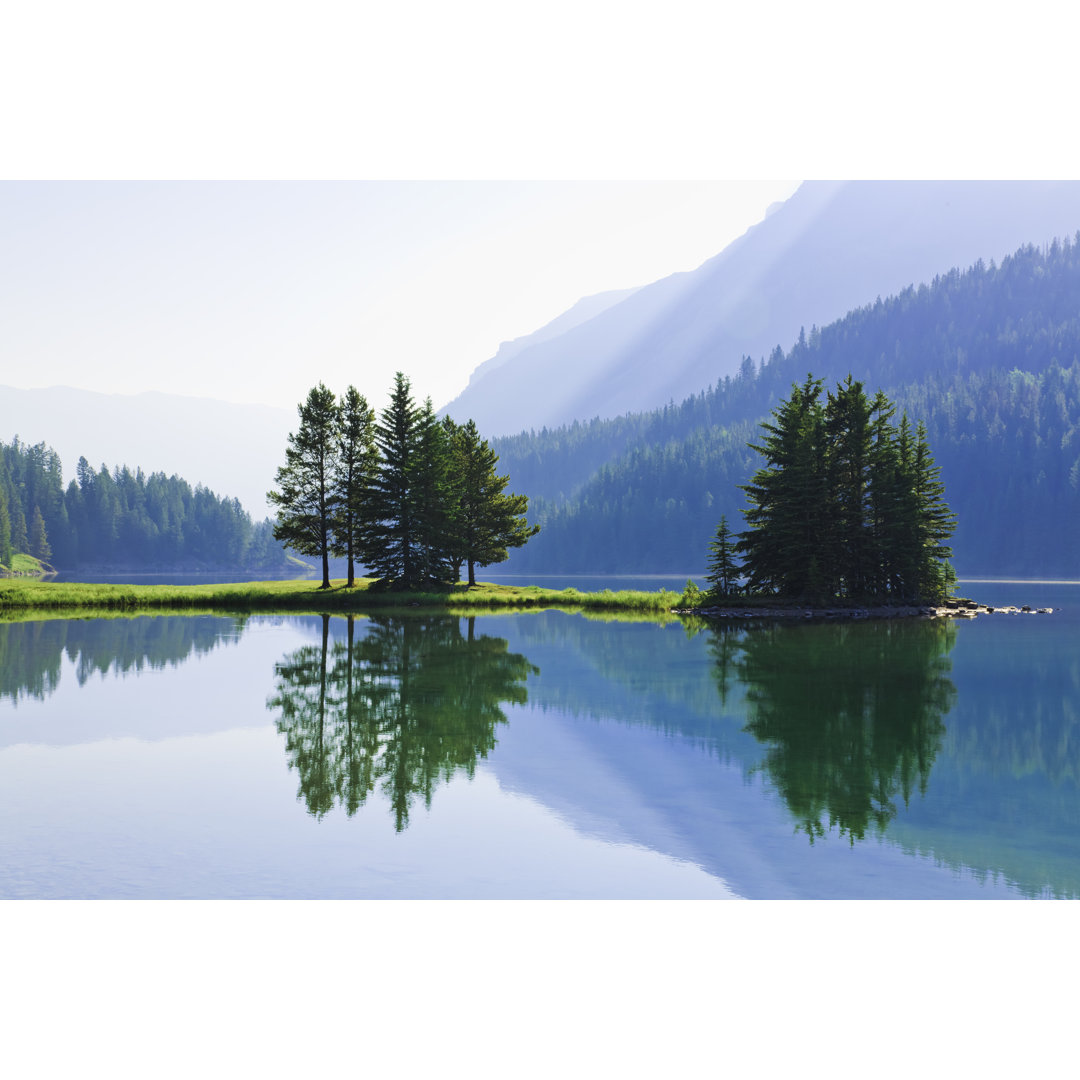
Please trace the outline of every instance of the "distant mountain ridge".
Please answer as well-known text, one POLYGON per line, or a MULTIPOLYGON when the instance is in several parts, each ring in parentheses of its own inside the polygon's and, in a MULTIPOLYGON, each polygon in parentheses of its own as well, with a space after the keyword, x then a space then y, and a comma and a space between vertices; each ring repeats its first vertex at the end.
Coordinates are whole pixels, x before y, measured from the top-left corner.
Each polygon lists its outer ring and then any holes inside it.
POLYGON ((638 291, 637 287, 628 289, 607 291, 580 299, 569 309, 536 331, 501 344, 495 356, 481 364, 472 372, 469 382, 470 387, 486 375, 501 367, 529 347, 562 334, 587 321, 638 291))
POLYGON ((788 199, 702 267, 657 281, 554 337, 532 341, 472 383, 442 411, 461 421, 472 418, 486 435, 493 436, 648 410, 689 396, 738 371, 743 357, 763 358, 777 346, 790 347, 802 329, 831 322, 856 308, 953 268, 1002 257, 1024 245, 1072 235, 1080 228, 1080 181, 854 181, 805 183, 788 199))

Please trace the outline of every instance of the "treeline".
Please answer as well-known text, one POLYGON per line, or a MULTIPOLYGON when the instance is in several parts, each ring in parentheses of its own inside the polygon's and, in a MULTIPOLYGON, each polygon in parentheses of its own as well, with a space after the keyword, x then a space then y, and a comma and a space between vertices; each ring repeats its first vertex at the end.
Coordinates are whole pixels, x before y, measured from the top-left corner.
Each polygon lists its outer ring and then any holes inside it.
POLYGON ((122 467, 93 469, 84 457, 79 459, 75 476, 64 489, 60 457, 43 443, 28 446, 15 437, 10 444, 0 444, 0 564, 11 568, 13 554, 26 553, 62 569, 92 566, 276 569, 289 565, 283 546, 274 539, 270 521, 255 523, 237 500, 221 497, 200 485, 193 488, 180 477, 122 467))
POLYGON ((14 705, 24 698, 44 699, 56 691, 60 683, 63 656, 73 663, 75 678, 79 686, 110 672, 117 676, 133 671, 156 670, 179 665, 193 655, 199 656, 238 640, 247 620, 243 615, 224 619, 216 617, 163 617, 132 619, 50 619, 0 624, 0 700, 14 705))
POLYGON ((1041 250, 1027 246, 997 265, 980 263, 853 312, 824 329, 812 328, 785 354, 778 348, 760 365, 745 357, 739 374, 686 401, 644 414, 503 438, 493 444, 530 498, 531 518, 544 528, 535 543, 512 557, 513 571, 696 572, 720 515, 739 523, 745 504, 738 485, 747 483, 757 461, 747 445, 757 425, 810 370, 830 382, 852 377, 883 389, 898 408, 922 419, 959 523, 953 541, 958 569, 967 573, 1080 575, 1080 306, 1080 243, 1066 241, 1041 250))
POLYGON ((464 564, 468 566, 468 585, 475 585, 475 568, 506 560, 508 548, 523 545, 538 529, 526 523, 527 498, 505 493, 508 477, 496 475, 497 456, 471 420, 461 426, 448 417, 438 421, 429 398, 421 407, 414 402, 408 378, 398 372, 388 405, 379 415, 351 385, 340 400, 321 382, 298 408, 300 425, 289 437, 285 465, 277 469, 276 486, 267 496, 278 508, 273 535, 301 553, 322 558, 322 588, 329 588, 329 556, 347 559, 347 588, 355 585, 355 564, 363 564, 381 585, 403 588, 457 584, 464 564))

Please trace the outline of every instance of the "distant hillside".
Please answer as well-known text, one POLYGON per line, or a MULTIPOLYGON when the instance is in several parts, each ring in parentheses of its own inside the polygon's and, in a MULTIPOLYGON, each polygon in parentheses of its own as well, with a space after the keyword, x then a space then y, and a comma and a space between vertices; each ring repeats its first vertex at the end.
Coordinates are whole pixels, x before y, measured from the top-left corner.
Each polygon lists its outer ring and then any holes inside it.
POLYGON ((647 410, 680 401, 738 370, 743 355, 759 359, 795 340, 801 327, 827 324, 855 308, 930 278, 944 269, 1002 257, 1028 242, 1045 243, 1080 229, 1080 182, 904 182, 811 182, 699 269, 659 280, 555 337, 533 341, 473 382, 445 411, 460 421, 473 417, 484 434, 500 435, 647 410))
POLYGON ((16 435, 29 446, 43 441, 58 452, 65 469, 64 484, 73 479, 77 459, 84 455, 94 468, 126 464, 152 472, 181 475, 192 485, 200 484, 238 500, 257 520, 269 513, 264 494, 273 485, 276 467, 283 463, 287 437, 297 424, 296 410, 158 393, 130 395, 105 394, 65 387, 25 390, 0 386, 0 438, 9 440, 16 435))
POLYGON ((953 542, 959 572, 1080 577, 1080 233, 1077 241, 1021 249, 998 265, 980 263, 854 311, 821 330, 814 328, 785 353, 777 348, 760 370, 746 358, 738 374, 674 406, 633 416, 495 440, 501 468, 510 474, 512 488, 530 495, 530 517, 542 524, 542 532, 510 560, 514 571, 696 572, 703 568, 706 549, 721 513, 740 530, 745 499, 738 487, 761 462, 746 443, 758 435, 758 424, 808 371, 825 378, 830 388, 850 372, 871 391, 881 388, 916 420, 922 418, 960 524, 953 542))

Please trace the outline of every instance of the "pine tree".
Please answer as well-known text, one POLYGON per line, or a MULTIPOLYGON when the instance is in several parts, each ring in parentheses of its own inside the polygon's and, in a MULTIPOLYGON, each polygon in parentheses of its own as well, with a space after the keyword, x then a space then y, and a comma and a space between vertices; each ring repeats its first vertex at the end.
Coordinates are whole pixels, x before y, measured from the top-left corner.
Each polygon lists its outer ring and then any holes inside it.
POLYGON ((39 507, 35 504, 32 514, 29 549, 29 553, 42 562, 46 563, 51 559, 52 553, 47 537, 45 523, 39 507))
POLYGON ((1 486, 0 488, 0 565, 11 569, 13 553, 11 542, 11 531, 6 496, 1 486))
POLYGON ((740 573, 735 556, 735 541, 727 526, 726 516, 721 516, 714 539, 709 546, 710 555, 707 568, 706 581, 710 584, 710 594, 719 597, 729 597, 735 592, 737 579, 740 573))
POLYGON ((870 483, 871 429, 871 406, 860 383, 849 377, 827 396, 824 422, 826 479, 829 496, 828 514, 825 519, 827 529, 821 543, 822 572, 828 595, 859 597, 867 595, 869 580, 873 577, 871 539, 867 519, 868 499, 870 483))
POLYGON ((332 554, 347 558, 347 588, 355 587, 355 562, 364 547, 364 534, 370 515, 371 488, 378 471, 378 454, 374 440, 374 411, 355 387, 350 386, 341 400, 337 463, 333 479, 333 493, 336 510, 333 523, 332 554))
POLYGON ((751 448, 762 454, 767 462, 742 489, 752 504, 743 512, 750 529, 740 534, 735 550, 741 555, 750 592, 778 593, 788 598, 822 598, 827 592, 821 564, 828 504, 823 449, 825 416, 818 400, 823 382, 808 375, 803 385, 793 385, 791 396, 773 411, 774 422, 761 424, 766 436, 751 448))
POLYGON ((289 435, 285 466, 278 468, 276 476, 277 489, 269 491, 267 498, 278 508, 273 536, 300 553, 320 557, 322 562, 322 589, 330 588, 328 562, 335 511, 334 480, 337 464, 340 415, 333 393, 321 383, 310 391, 306 402, 298 407, 300 426, 297 433, 289 435))
POLYGON ((528 501, 526 496, 504 493, 510 477, 496 473, 498 457, 485 440, 481 440, 474 421, 470 420, 464 426, 444 421, 444 428, 449 432, 452 448, 456 494, 452 521, 456 552, 460 555, 458 566, 463 562, 468 564, 468 585, 476 586, 475 569, 507 560, 510 547, 520 547, 539 532, 539 525, 529 525, 525 517, 528 501))
POLYGON ((917 425, 911 472, 911 490, 914 498, 915 518, 914 528, 917 565, 915 582, 918 599, 935 603, 947 597, 956 581, 955 573, 948 561, 952 556, 952 549, 944 542, 951 538, 956 526, 956 518, 944 500, 944 485, 940 479, 940 467, 935 464, 927 442, 925 426, 921 420, 917 425))
POLYGON ((389 405, 382 411, 375 429, 375 440, 380 456, 379 472, 372 485, 371 502, 372 518, 366 539, 365 564, 384 582, 409 587, 417 586, 423 579, 426 568, 420 545, 422 508, 419 501, 415 478, 421 462, 422 451, 421 410, 415 405, 407 378, 400 371, 396 375, 389 405))
POLYGON ((457 478, 453 473, 451 445, 444 425, 438 422, 429 397, 418 414, 418 456, 412 479, 417 512, 417 541, 422 567, 422 578, 436 584, 455 584, 458 580, 461 562, 456 553, 454 539, 458 497, 457 478))

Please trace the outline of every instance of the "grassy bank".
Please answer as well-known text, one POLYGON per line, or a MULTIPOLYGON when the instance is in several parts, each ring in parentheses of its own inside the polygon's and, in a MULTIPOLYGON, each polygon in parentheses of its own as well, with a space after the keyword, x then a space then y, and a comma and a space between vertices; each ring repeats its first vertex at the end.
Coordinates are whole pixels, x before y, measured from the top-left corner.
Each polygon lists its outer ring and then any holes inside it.
POLYGON ((423 608, 462 612, 503 609, 560 608, 650 616, 669 613, 679 600, 679 594, 669 591, 647 592, 629 591, 584 593, 572 588, 563 590, 483 584, 470 588, 465 585, 431 592, 398 592, 373 589, 367 580, 348 590, 342 581, 333 582, 330 590, 320 590, 316 581, 279 581, 186 585, 127 585, 36 581, 9 579, 0 581, 0 616, 36 611, 72 613, 162 611, 286 611, 329 612, 368 611, 387 608, 423 608))

